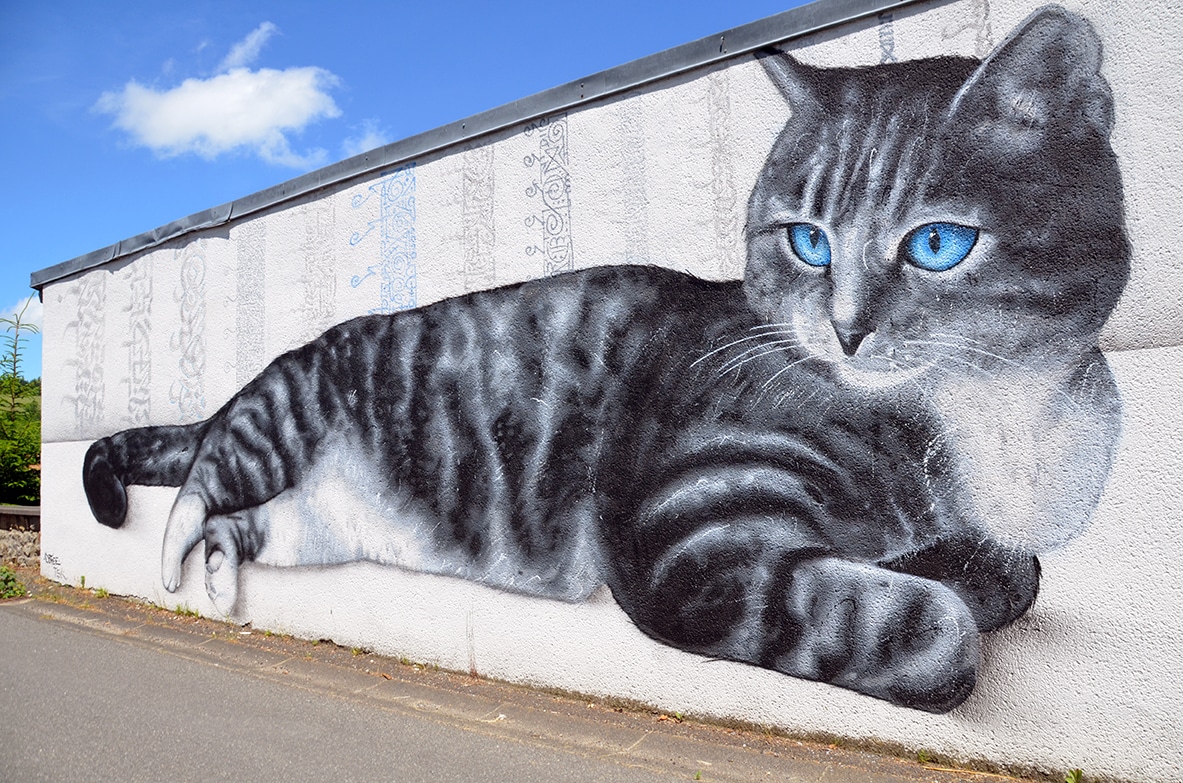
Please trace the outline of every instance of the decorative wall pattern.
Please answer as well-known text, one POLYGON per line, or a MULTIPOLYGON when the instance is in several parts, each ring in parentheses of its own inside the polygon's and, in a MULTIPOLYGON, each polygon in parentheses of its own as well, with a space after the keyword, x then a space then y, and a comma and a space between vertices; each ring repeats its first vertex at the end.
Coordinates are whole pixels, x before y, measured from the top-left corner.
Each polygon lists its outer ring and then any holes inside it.
POLYGON ((742 215, 731 156, 734 147, 730 125, 732 117, 730 95, 730 79, 728 70, 720 69, 708 74, 708 108, 711 163, 711 191, 713 198, 713 221, 718 275, 724 278, 736 278, 742 275, 744 263, 743 245, 741 233, 742 215))
POLYGON ((378 195, 379 216, 368 222, 364 231, 354 232, 350 240, 351 245, 358 246, 376 227, 379 231, 380 255, 378 263, 368 266, 364 273, 352 277, 350 283, 353 288, 378 283, 378 304, 370 313, 390 313, 415 307, 417 298, 416 185, 416 166, 413 162, 398 168, 391 174, 368 188, 366 194, 355 196, 351 204, 354 209, 361 209, 373 196, 378 195))
POLYGON ((179 269, 179 280, 174 290, 174 300, 180 304, 179 326, 170 339, 170 349, 178 354, 178 376, 172 383, 169 394, 170 402, 177 407, 183 420, 193 421, 204 417, 206 404, 203 378, 206 364, 205 334, 206 324, 206 274, 205 239, 199 239, 188 242, 174 253, 174 260, 179 269))
POLYGON ((538 139, 538 152, 524 157, 524 165, 532 170, 533 180, 526 190, 526 196, 537 200, 539 210, 525 219, 526 226, 540 230, 539 244, 526 247, 527 256, 541 255, 543 274, 550 275, 574 269, 573 246, 570 221, 571 176, 569 171, 568 126, 567 114, 563 113, 549 118, 544 118, 528 125, 523 132, 527 138, 538 139))
POLYGON ((149 423, 151 414, 152 354, 151 325, 152 285, 152 264, 149 257, 131 265, 129 272, 129 299, 127 308, 129 325, 129 336, 125 346, 128 351, 128 414, 132 424, 142 426, 149 423))
POLYGON ((896 62, 894 37, 893 16, 889 11, 878 14, 878 33, 880 53, 880 63, 883 64, 896 62))
POLYGON ((300 311, 303 328, 301 336, 305 342, 315 338, 334 322, 338 272, 333 257, 336 229, 334 200, 324 199, 308 205, 305 209, 304 234, 300 247, 300 254, 303 260, 303 269, 300 278, 302 297, 297 305, 300 311))
POLYGON ((494 166, 495 144, 482 144, 466 151, 461 155, 462 242, 464 258, 464 291, 479 290, 493 286, 496 281, 495 253, 496 239, 494 208, 495 180, 494 166))
POLYGON ((969 18, 962 25, 946 27, 941 34, 942 40, 950 40, 959 36, 966 31, 973 32, 975 41, 974 51, 976 57, 985 58, 994 48, 994 40, 990 20, 990 7, 989 0, 970 0, 968 12, 969 18))
POLYGON ((235 374, 237 385, 241 386, 253 379, 264 366, 266 313, 265 304, 265 292, 266 224, 258 219, 246 223, 236 229, 237 273, 236 295, 232 300, 235 306, 237 331, 235 341, 236 351, 235 374))
POLYGON ((618 114, 617 128, 622 154, 619 160, 619 203, 623 210, 622 230, 624 235, 626 260, 632 262, 651 258, 648 237, 648 199, 646 184, 649 168, 645 150, 646 139, 639 114, 629 110, 626 104, 618 114))
POLYGON ((105 311, 103 305, 105 300, 106 274, 102 271, 95 271, 82 276, 77 284, 77 315, 70 325, 76 333, 73 401, 75 424, 80 433, 102 420, 105 391, 104 371, 105 361, 105 311))

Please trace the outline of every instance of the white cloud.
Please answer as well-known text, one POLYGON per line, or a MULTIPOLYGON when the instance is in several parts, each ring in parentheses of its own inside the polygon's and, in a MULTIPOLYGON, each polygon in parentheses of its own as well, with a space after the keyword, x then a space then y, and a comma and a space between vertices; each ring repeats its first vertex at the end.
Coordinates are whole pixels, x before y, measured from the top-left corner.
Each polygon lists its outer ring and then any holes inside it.
POLYGON ((266 20, 243 40, 234 45, 219 67, 219 72, 225 72, 249 65, 256 60, 262 48, 270 37, 278 31, 277 26, 266 20))
MULTIPOLYGON (((22 324, 30 324, 40 329, 42 325, 43 306, 37 294, 35 293, 26 298, 23 298, 14 304, 0 311, 0 318, 15 319, 16 314, 20 312, 21 308, 27 306, 21 318, 22 324)), ((0 332, 5 330, 8 324, 0 324, 0 332)), ((7 332, 10 336, 12 332, 7 332)))
POLYGON ((376 120, 372 119, 362 121, 361 126, 353 129, 361 132, 359 135, 346 138, 342 145, 344 156, 349 157, 370 151, 389 143, 391 139, 379 126, 376 120))
POLYGON ((188 78, 177 86, 163 91, 131 80, 119 91, 103 93, 94 109, 115 116, 114 126, 127 132, 134 143, 148 148, 164 158, 193 153, 210 160, 232 151, 249 150, 267 162, 296 168, 321 164, 328 153, 318 148, 301 154, 293 151, 287 136, 320 119, 340 116, 341 112, 327 91, 339 84, 338 78, 327 70, 315 67, 252 70, 234 64, 253 61, 267 38, 275 32, 275 26, 266 22, 232 48, 222 65, 230 69, 207 79, 188 78))

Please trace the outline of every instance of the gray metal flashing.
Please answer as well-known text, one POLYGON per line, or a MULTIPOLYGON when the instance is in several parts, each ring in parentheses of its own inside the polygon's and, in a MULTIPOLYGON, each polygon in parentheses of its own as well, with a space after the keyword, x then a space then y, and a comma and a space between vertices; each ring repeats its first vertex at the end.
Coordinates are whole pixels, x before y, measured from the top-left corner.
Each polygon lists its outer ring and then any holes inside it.
POLYGON ((920 0, 820 0, 561 85, 324 167, 223 205, 208 209, 94 251, 31 273, 30 286, 40 291, 44 285, 159 245, 193 232, 219 226, 317 191, 387 169, 473 139, 641 87, 695 69, 900 7, 914 4, 920 0))

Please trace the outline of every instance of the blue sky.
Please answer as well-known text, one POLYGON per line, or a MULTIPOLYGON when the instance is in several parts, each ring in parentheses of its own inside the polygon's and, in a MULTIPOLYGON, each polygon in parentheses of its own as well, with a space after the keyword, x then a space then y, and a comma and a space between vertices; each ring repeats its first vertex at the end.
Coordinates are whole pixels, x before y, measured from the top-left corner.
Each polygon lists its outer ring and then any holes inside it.
MULTIPOLYGON (((53 3, 0 0, 0 166, 5 182, 0 222, 5 242, 0 255, 0 315, 7 316, 29 295, 30 273, 361 152, 649 54, 800 5, 794 0, 598 0, 594 4, 508 0, 497 2, 358 2, 336 5, 294 1, 53 3)), ((40 376, 40 340, 32 339, 21 371, 28 378, 40 376)), ((26 316, 38 321, 41 310, 35 301, 26 316)))

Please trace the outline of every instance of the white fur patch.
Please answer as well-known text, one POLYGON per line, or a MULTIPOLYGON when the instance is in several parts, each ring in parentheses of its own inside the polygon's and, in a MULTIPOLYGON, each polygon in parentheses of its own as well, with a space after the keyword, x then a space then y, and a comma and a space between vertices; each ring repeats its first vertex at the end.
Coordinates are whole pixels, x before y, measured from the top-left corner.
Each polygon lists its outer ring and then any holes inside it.
MULTIPOLYGON (((570 509, 565 525, 579 527, 569 551, 556 552, 549 558, 525 559, 509 539, 507 522, 492 517, 476 521, 485 526, 486 544, 484 556, 474 559, 461 549, 440 550, 433 532, 442 522, 421 508, 410 496, 390 492, 388 479, 375 473, 370 457, 340 442, 322 447, 321 456, 296 487, 283 492, 273 500, 247 512, 267 534, 255 561, 272 566, 328 565, 364 560, 408 570, 452 576, 511 591, 570 601, 582 600, 603 584, 599 566, 599 552, 590 530, 595 512, 591 505, 570 509)), ((505 510, 491 510, 489 516, 505 515, 505 510)))
POLYGON ((955 454, 962 474, 959 488, 972 511, 1000 541, 1037 553, 1059 547, 1086 529, 1106 479, 1109 466, 1107 435, 1111 432, 1097 406, 1070 398, 1063 382, 1047 373, 1015 372, 992 380, 977 379, 943 383, 935 398, 950 435, 947 442, 955 454))
POLYGON ((323 455, 298 484, 252 512, 267 531, 265 544, 256 558, 258 562, 276 566, 317 565, 366 560, 413 570, 428 570, 435 557, 429 545, 432 520, 410 509, 407 500, 391 494, 386 481, 375 475, 365 459, 354 450, 335 445, 323 450, 323 455))

